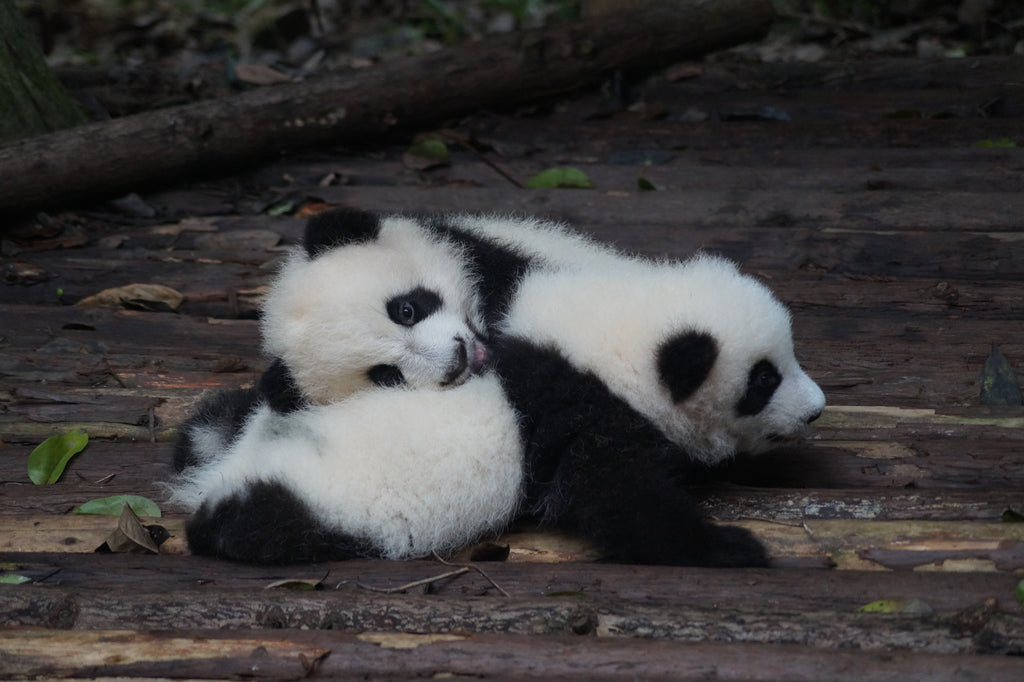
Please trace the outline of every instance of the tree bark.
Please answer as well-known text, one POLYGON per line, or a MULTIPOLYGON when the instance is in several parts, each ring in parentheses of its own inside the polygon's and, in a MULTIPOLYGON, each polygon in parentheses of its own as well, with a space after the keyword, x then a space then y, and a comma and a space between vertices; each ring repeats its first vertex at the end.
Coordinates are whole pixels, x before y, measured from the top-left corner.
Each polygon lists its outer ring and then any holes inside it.
POLYGON ((319 145, 357 141, 389 131, 431 125, 481 108, 510 108, 525 102, 553 97, 597 83, 619 68, 632 76, 684 59, 760 37, 774 18, 770 0, 682 0, 671 3, 654 3, 631 12, 609 14, 570 24, 468 44, 431 55, 319 81, 255 90, 237 96, 142 114, 31 139, 0 149, 0 211, 23 210, 103 198, 268 159, 281 152, 319 145))
POLYGON ((10 0, 0 0, 0 142, 74 126, 85 121, 85 116, 64 89, 45 63, 42 53, 29 27, 10 0))

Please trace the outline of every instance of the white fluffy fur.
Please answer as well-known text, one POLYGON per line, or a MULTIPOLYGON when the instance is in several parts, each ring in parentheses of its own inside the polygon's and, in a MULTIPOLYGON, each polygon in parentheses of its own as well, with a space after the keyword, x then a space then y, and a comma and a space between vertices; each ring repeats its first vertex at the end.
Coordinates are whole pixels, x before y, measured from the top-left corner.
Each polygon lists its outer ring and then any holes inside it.
POLYGON ((680 264, 621 258, 598 267, 534 273, 525 280, 505 323, 506 330, 542 344, 555 344, 578 369, 590 371, 694 457, 712 464, 741 451, 753 453, 770 449, 777 439, 800 435, 808 418, 824 408, 824 394, 800 367, 794 355, 788 312, 762 284, 740 273, 730 261, 704 256, 680 264), (688 399, 674 405, 667 388, 659 383, 655 354, 662 340, 687 329, 709 332, 717 341, 720 353, 708 380, 688 399), (743 395, 751 366, 763 358, 772 361, 784 379, 767 407, 757 415, 745 417, 735 415, 735 406, 743 395))
POLYGON ((563 224, 535 218, 527 218, 469 214, 450 216, 451 224, 469 233, 477 235, 527 257, 535 259, 547 267, 600 267, 617 261, 624 257, 622 253, 611 246, 598 242, 583 234, 569 229, 563 224))
POLYGON ((402 559, 458 549, 487 532, 500 531, 513 515, 519 502, 523 463, 516 416, 508 406, 497 378, 489 373, 446 391, 423 389, 369 389, 341 402, 311 407, 283 415, 261 406, 250 418, 239 439, 221 457, 200 467, 186 470, 173 491, 173 499, 193 510, 205 501, 212 503, 244 490, 255 480, 278 481, 294 492, 327 527, 369 540, 385 558, 402 559))
POLYGON ((383 220, 378 240, 335 248, 311 260, 299 250, 288 259, 264 301, 262 323, 265 352, 284 361, 305 398, 316 405, 338 400, 371 385, 365 371, 378 364, 398 366, 410 387, 440 386, 454 364, 457 345, 461 343, 474 350, 476 333, 484 329, 474 284, 470 278, 460 249, 430 235, 411 219, 392 217, 383 220), (420 286, 441 295, 443 307, 412 327, 397 325, 387 314, 385 304, 392 297, 408 292, 420 286))

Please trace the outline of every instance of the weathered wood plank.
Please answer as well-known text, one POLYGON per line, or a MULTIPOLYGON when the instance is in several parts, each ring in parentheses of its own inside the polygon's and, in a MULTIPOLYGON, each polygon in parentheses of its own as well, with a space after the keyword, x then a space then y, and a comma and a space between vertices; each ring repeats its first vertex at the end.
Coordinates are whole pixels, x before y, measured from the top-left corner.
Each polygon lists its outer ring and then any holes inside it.
POLYGON ((594 680, 634 679, 697 680, 712 678, 724 680, 774 679, 897 682, 913 679, 925 682, 984 679, 993 682, 1016 682, 1024 672, 1024 663, 1017 657, 931 654, 908 652, 831 651, 790 645, 725 645, 575 637, 530 637, 454 634, 443 636, 368 633, 349 635, 339 633, 287 631, 270 634, 260 631, 184 633, 180 632, 142 633, 120 631, 74 632, 23 630, 0 634, 0 656, 5 661, 4 676, 164 677, 231 678, 256 676, 278 679, 303 679, 315 673, 318 677, 390 679, 440 675, 467 675, 484 679, 584 678, 594 680))
MULTIPOLYGON (((555 562, 511 561, 476 563, 494 583, 473 571, 408 590, 409 594, 496 596, 495 583, 514 597, 571 598, 575 596, 694 606, 756 609, 762 604, 786 611, 836 611, 852 613, 864 605, 880 600, 921 601, 936 613, 949 614, 975 609, 983 604, 995 612, 1020 615, 1020 605, 1013 593, 1018 578, 1012 574, 987 572, 887 571, 881 576, 878 571, 859 570, 825 571, 815 568, 777 570, 753 569, 717 569, 622 565, 587 562, 555 562)), ((391 589, 437 576, 451 569, 435 561, 358 560, 292 567, 238 565, 209 558, 180 555, 147 556, 53 553, 13 553, 2 555, 7 569, 35 580, 40 588, 142 595, 155 592, 199 595, 207 590, 226 595, 239 592, 255 600, 262 590, 279 580, 321 580, 326 591, 357 584, 376 589, 391 589)), ((19 594, 12 588, 6 595, 19 594)))
MULTIPOLYGON (((841 568, 887 568, 933 570, 1019 571, 1024 568, 1024 524, 953 521, 885 521, 804 519, 800 521, 745 520, 729 522, 750 530, 764 542, 770 554, 780 565, 799 564, 802 560, 834 563, 841 568)), ((116 527, 116 518, 69 515, 52 516, 0 516, 0 552, 93 552, 116 527)), ((560 539, 545 533, 513 533, 502 536, 497 542, 510 545, 512 560, 539 561, 594 560, 601 556, 586 544, 571 538, 560 539)), ((155 522, 167 529, 173 537, 160 550, 169 553, 185 552, 184 519, 178 516, 166 516, 155 522)))
POLYGON ((1024 616, 1002 613, 977 605, 963 613, 885 615, 824 610, 798 611, 781 610, 762 603, 749 607, 698 607, 672 603, 622 601, 579 594, 571 597, 449 597, 379 594, 351 587, 311 595, 280 590, 227 593, 205 589, 200 600, 193 593, 119 594, 99 591, 24 587, 5 590, 3 625, 101 631, 131 626, 139 630, 219 629, 329 630, 346 633, 383 631, 420 634, 595 635, 599 638, 639 637, 684 642, 798 644, 810 647, 924 651, 937 654, 1003 654, 1024 652, 1024 616))

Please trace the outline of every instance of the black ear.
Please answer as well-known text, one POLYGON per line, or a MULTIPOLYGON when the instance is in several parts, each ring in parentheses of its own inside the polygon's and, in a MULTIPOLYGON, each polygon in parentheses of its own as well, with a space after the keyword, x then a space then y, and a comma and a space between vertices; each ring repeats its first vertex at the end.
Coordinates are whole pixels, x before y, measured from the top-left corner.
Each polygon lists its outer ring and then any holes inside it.
POLYGON ((276 411, 282 413, 288 413, 298 410, 305 402, 291 372, 281 359, 276 359, 263 373, 260 377, 257 384, 257 390, 261 397, 276 411))
POLYGON ((674 402, 678 403, 687 398, 703 384, 715 363, 718 353, 718 347, 714 338, 706 332, 689 331, 671 337, 660 346, 657 352, 657 363, 659 379, 669 390, 674 402))
POLYGON ((315 215, 309 219, 305 229, 304 246, 308 256, 313 258, 336 247, 369 241, 377 238, 380 228, 380 219, 376 214, 352 208, 340 208, 315 215))

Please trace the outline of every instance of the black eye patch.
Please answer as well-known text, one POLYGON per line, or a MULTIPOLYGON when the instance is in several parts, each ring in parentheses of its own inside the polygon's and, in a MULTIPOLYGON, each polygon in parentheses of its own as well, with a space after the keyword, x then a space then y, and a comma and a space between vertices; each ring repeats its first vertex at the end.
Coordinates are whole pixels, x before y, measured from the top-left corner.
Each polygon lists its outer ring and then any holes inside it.
POLYGON ((391 365, 377 365, 370 368, 367 373, 368 377, 373 384, 380 387, 394 387, 403 385, 405 382, 404 376, 398 367, 391 365))
POLYGON ((748 375, 747 385, 745 393, 736 406, 736 412, 738 416, 753 416, 762 411, 768 404, 782 381, 782 377, 774 364, 767 360, 761 360, 752 367, 748 375))
POLYGON ((412 326, 424 319, 441 307, 443 301, 437 294, 421 287, 419 287, 409 292, 392 298, 386 304, 387 313, 392 321, 403 326, 412 326))

